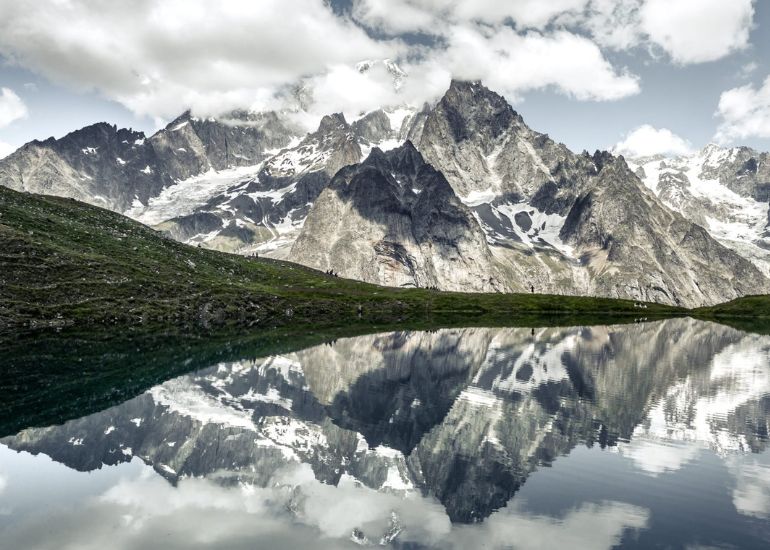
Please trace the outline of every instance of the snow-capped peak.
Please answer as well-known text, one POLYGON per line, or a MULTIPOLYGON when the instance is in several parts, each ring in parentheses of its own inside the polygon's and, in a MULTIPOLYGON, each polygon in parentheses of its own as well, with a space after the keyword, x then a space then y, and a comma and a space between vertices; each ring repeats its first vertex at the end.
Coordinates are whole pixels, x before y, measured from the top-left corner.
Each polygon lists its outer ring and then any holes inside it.
POLYGON ((391 75, 394 87, 398 91, 402 86, 404 80, 408 75, 397 63, 390 59, 386 58, 381 60, 364 60, 356 64, 356 70, 363 74, 370 72, 374 68, 378 66, 383 66, 387 72, 391 75))
POLYGON ((669 207, 708 230, 714 238, 751 261, 766 274, 770 274, 770 257, 764 235, 768 221, 768 202, 759 200, 752 186, 762 182, 748 178, 743 167, 748 159, 758 166, 761 155, 749 149, 723 147, 715 143, 710 143, 692 154, 674 157, 653 157, 630 159, 629 164, 648 188, 669 207))

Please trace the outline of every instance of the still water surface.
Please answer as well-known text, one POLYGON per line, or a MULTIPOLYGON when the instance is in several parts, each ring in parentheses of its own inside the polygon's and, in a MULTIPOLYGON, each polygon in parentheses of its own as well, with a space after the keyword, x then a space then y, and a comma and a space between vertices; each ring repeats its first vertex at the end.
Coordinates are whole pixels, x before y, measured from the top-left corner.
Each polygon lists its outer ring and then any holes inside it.
POLYGON ((690 318, 635 325, 536 329, 478 328, 386 333, 350 338, 284 355, 223 363, 168 381, 123 404, 56 426, 28 429, 0 440, 0 547, 68 549, 179 548, 347 548, 362 544, 412 548, 770 548, 770 338, 690 318))

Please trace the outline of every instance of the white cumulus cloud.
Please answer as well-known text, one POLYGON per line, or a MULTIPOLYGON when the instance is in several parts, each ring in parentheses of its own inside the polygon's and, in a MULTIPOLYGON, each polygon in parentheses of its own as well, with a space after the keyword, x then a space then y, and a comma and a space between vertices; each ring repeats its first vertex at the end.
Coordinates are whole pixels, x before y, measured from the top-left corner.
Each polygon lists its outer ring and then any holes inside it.
POLYGON ((600 45, 618 50, 627 50, 641 46, 662 49, 674 63, 682 65, 715 61, 748 46, 754 13, 753 0, 591 0, 584 11, 572 13, 561 21, 586 30, 600 45))
POLYGON ((759 138, 770 138, 770 76, 768 76, 762 85, 758 88, 751 84, 734 88, 723 92, 720 97, 716 114, 721 120, 715 139, 722 143, 754 137, 759 138))
POLYGON ((551 87, 562 93, 580 100, 614 100, 638 93, 640 89, 639 79, 625 70, 617 70, 606 59, 597 45, 587 38, 565 31, 559 31, 549 34, 532 31, 522 35, 505 26, 492 30, 482 27, 456 26, 447 34, 448 46, 446 50, 435 54, 437 64, 448 69, 456 77, 481 80, 490 87, 515 99, 518 94, 526 91, 551 87))
POLYGON ((674 62, 681 64, 698 63, 717 60, 747 46, 754 13, 754 0, 543 0, 512 0, 504 2, 497 0, 353 0, 353 17, 366 26, 391 34, 414 31, 441 36, 453 25, 481 24, 492 25, 511 23, 520 31, 531 29, 542 30, 548 27, 582 32, 589 35, 601 46, 621 50, 653 45, 664 50, 674 62))
POLYGON ((646 0, 640 10, 642 30, 649 36, 650 40, 663 48, 675 62, 683 64, 704 62, 717 60, 737 50, 745 48, 748 44, 754 11, 753 0, 646 0))
POLYGON ((375 0, 354 0, 352 13, 356 21, 383 32, 396 34, 407 32, 419 31, 436 32, 436 26, 442 21, 441 14, 448 15, 452 12, 447 9, 451 7, 448 2, 437 0, 433 2, 422 2, 411 0, 393 0, 389 1, 375 0))
POLYGON ((11 61, 40 73, 58 83, 83 91, 94 90, 125 105, 137 114, 170 118, 179 114, 181 106, 190 106, 203 113, 248 106, 254 100, 308 75, 320 74, 336 64, 353 64, 363 58, 395 57, 403 46, 398 40, 374 40, 349 19, 336 16, 327 4, 319 0, 225 0, 214 5, 204 0, 138 0, 129 3, 94 0, 42 0, 32 3, 0 0, 0 53, 11 61))
POLYGON ((581 101, 617 100, 640 92, 640 79, 628 69, 611 61, 604 49, 623 50, 653 45, 667 52, 672 61, 683 64, 711 61, 747 46, 754 11, 753 0, 508 0, 353 0, 349 15, 335 12, 325 0, 224 0, 214 6, 204 0, 137 0, 131 3, 96 0, 39 0, 33 3, 0 0, 0 56, 77 91, 94 92, 120 103, 138 115, 169 121, 187 107, 201 115, 215 115, 236 108, 274 109, 285 106, 299 84, 313 90, 314 114, 336 111, 361 112, 383 104, 407 102, 418 104, 438 98, 452 77, 478 79, 514 101, 530 90, 550 89, 581 101), (389 76, 372 71, 362 76, 354 70, 358 60, 395 58, 410 75, 397 95, 389 76), (408 32, 425 33, 428 39, 416 45, 401 34, 408 32))
POLYGON ((640 25, 639 10, 642 4, 642 0, 591 0, 583 12, 576 12, 561 18, 564 23, 570 25, 585 29, 600 46, 618 50, 624 50, 640 45, 644 39, 640 25))
POLYGON ((28 109, 20 97, 12 90, 3 86, 0 90, 0 128, 7 126, 18 119, 25 118, 28 114, 28 109))
POLYGON ((590 0, 516 0, 510 1, 484 0, 353 0, 353 14, 354 18, 372 28, 391 33, 418 31, 430 33, 441 33, 442 29, 455 24, 478 22, 486 24, 514 23, 518 29, 540 29, 564 14, 583 10, 590 0))
MULTIPOLYGON (((507 2, 492 0, 355 0, 352 12, 355 20, 368 27, 385 33, 422 32, 435 37, 436 44, 422 52, 421 61, 412 73, 419 74, 429 70, 433 76, 444 73, 446 82, 452 76, 457 78, 478 79, 515 102, 526 91, 548 88, 580 100, 615 100, 638 93, 640 89, 639 79, 625 68, 612 66, 596 42, 575 30, 597 20, 600 14, 607 15, 612 12, 612 6, 604 0, 555 0, 547 2, 536 0, 518 0, 507 2)), ((629 15, 620 9, 617 17, 629 15)))
POLYGON ((685 140, 668 129, 664 128, 659 129, 647 124, 633 130, 621 141, 615 145, 612 152, 633 158, 651 156, 660 154, 667 155, 684 155, 692 152, 692 147, 689 141, 685 140))
POLYGON ((497 90, 513 97, 528 90, 549 88, 581 100, 613 100, 639 92, 639 79, 622 67, 613 67, 593 40, 555 23, 567 13, 582 11, 589 0, 519 1, 397 0, 390 2, 359 0, 353 4, 352 16, 339 15, 323 0, 224 0, 214 8, 203 0, 138 0, 129 4, 94 0, 41 0, 23 5, 12 0, 0 0, 0 56, 79 91, 94 91, 125 106, 138 115, 170 119, 187 107, 200 114, 218 114, 234 108, 270 109, 282 106, 296 85, 304 83, 313 89, 317 112, 366 110, 384 103, 430 101, 445 91, 451 77, 477 77, 497 90), (362 76, 353 70, 358 60, 396 58, 410 75, 397 97, 389 77, 372 71, 362 76), (430 45, 410 44, 396 34, 419 29, 436 37, 430 45), (395 37, 370 36, 362 25, 389 30, 395 37))

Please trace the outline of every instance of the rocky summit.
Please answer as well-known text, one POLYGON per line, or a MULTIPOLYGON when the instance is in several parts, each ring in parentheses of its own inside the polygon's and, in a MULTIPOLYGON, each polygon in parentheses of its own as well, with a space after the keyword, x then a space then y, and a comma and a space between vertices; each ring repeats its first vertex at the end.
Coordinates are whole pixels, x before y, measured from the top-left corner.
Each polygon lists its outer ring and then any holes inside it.
POLYGON ((670 208, 650 192, 622 158, 604 152, 576 154, 544 135, 530 129, 502 97, 476 82, 453 82, 444 97, 409 131, 426 160, 443 173, 465 203, 473 209, 486 232, 495 255, 508 273, 512 288, 531 285, 544 292, 587 294, 648 300, 690 306, 706 304, 768 289, 768 281, 760 270, 740 254, 717 242, 707 231, 670 208))
POLYGON ((321 270, 332 270, 346 277, 395 286, 438 287, 449 290, 500 291, 508 289, 486 243, 485 236, 471 212, 460 200, 441 172, 428 164, 408 140, 403 146, 387 152, 375 148, 363 162, 340 170, 312 207, 302 231, 291 249, 290 258, 321 270))
MULTIPOLYGON (((478 82, 454 81, 436 104, 387 106, 346 119, 341 113, 324 116, 315 130, 304 136, 285 113, 233 113, 217 119, 195 117, 188 111, 152 136, 102 123, 86 127, 57 140, 33 141, 0 162, 0 183, 17 190, 71 197, 126 214, 185 243, 245 254, 257 253, 294 261, 356 279, 399 287, 434 287, 445 290, 499 292, 531 292, 628 298, 691 307, 709 305, 749 294, 770 292, 769 218, 770 180, 766 155, 747 148, 723 149, 712 145, 689 157, 628 159, 606 152, 578 153, 529 127, 504 98, 478 82)), ((396 84, 407 77, 385 63, 396 84)), ((372 70, 372 63, 360 65, 359 71, 372 70)))
POLYGON ((268 254, 274 257, 285 258, 299 232, 311 206, 336 172, 344 166, 357 163, 375 146, 393 146, 397 144, 403 110, 398 112, 379 110, 365 114, 350 125, 340 112, 323 117, 317 129, 302 138, 295 136, 286 147, 271 151, 271 155, 258 163, 195 175, 165 189, 157 196, 126 213, 142 222, 156 226, 181 242, 245 254, 268 254))

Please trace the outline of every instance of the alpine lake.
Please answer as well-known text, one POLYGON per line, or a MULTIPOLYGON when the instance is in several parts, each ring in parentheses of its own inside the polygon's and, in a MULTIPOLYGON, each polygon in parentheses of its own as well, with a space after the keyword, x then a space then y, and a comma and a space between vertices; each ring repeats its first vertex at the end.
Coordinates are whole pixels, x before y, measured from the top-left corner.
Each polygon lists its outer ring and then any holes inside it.
POLYGON ((123 333, 97 339, 65 332, 14 336, 6 341, 0 354, 4 372, 0 410, 0 547, 5 549, 348 548, 383 545, 398 548, 580 548, 770 548, 770 335, 685 317, 639 323, 561 327, 481 327, 383 331, 367 334, 178 336, 123 333))

